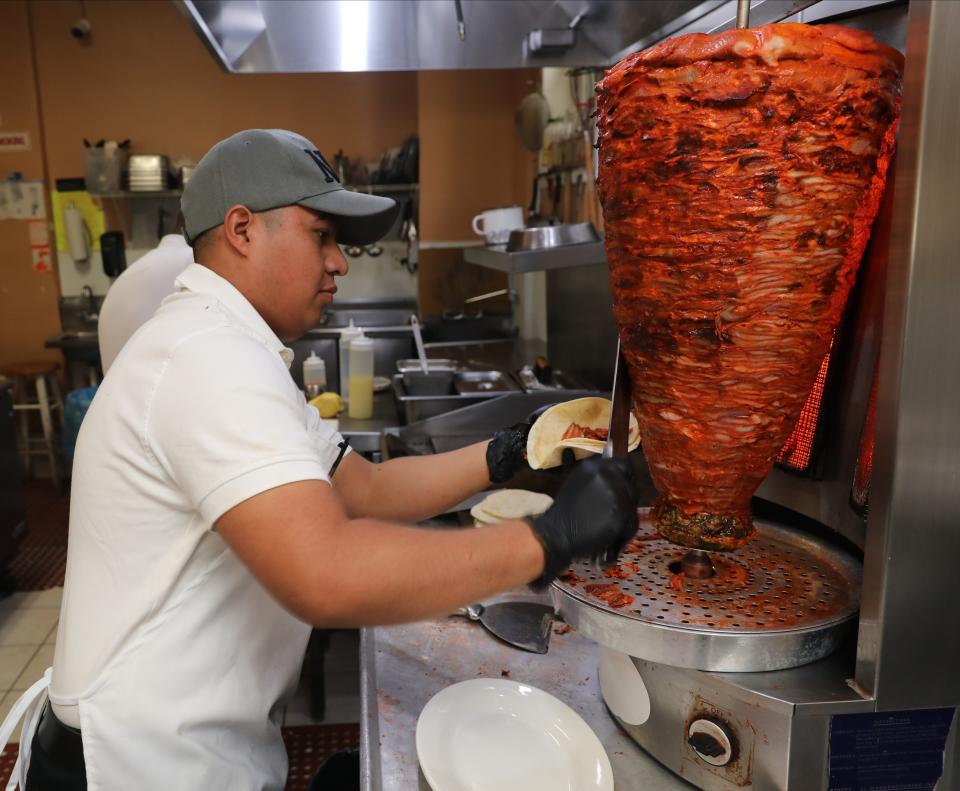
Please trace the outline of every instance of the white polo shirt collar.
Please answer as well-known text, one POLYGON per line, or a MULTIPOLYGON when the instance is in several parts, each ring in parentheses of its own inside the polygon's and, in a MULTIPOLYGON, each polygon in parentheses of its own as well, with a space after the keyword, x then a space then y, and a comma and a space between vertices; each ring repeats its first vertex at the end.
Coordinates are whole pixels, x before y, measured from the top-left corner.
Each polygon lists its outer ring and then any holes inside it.
POLYGON ((245 296, 229 281, 201 264, 192 263, 177 278, 175 283, 178 288, 210 296, 214 298, 245 326, 249 329, 272 351, 278 354, 289 369, 294 359, 294 351, 285 346, 245 296))

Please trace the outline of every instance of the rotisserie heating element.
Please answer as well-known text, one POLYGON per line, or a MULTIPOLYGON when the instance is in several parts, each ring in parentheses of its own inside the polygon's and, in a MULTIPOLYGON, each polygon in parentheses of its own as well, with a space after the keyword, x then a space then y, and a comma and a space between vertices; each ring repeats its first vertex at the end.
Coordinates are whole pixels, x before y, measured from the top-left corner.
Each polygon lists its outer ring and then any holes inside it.
POLYGON ((790 469, 800 472, 806 472, 813 458, 814 447, 832 355, 829 350, 819 369, 813 386, 802 408, 798 419, 786 442, 777 455, 775 461, 790 469))
POLYGON ((624 59, 598 84, 599 190, 604 212, 614 311, 630 370, 635 407, 653 480, 662 495, 655 526, 670 541, 697 548, 728 550, 744 544, 754 533, 748 502, 791 433, 824 359, 856 272, 883 189, 899 114, 902 55, 863 32, 829 25, 780 24, 710 35, 685 35, 624 59))

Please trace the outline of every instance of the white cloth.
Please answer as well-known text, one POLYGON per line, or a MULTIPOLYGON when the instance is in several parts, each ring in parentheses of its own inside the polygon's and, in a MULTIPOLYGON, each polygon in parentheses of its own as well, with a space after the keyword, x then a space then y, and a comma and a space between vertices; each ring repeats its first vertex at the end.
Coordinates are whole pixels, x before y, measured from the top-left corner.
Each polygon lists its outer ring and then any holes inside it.
POLYGON ((23 721, 18 754, 4 791, 14 791, 18 786, 21 790, 26 789, 26 778, 29 767, 33 739, 46 701, 51 672, 49 667, 40 679, 24 692, 14 703, 0 727, 0 744, 7 744, 17 724, 23 721))
POLYGON ((158 246, 138 259, 117 278, 109 289, 100 309, 98 323, 98 335, 102 370, 106 374, 120 350, 127 341, 154 313, 164 298, 176 291, 175 280, 193 261, 193 252, 181 234, 172 234, 163 237, 158 246))
POLYGON ((242 294, 225 279, 194 263, 176 281, 180 288, 127 343, 94 398, 79 432, 74 463, 66 579, 49 697, 59 718, 68 724, 73 714, 81 727, 89 790, 230 789, 234 791, 283 789, 287 765, 277 717, 279 699, 296 686, 310 628, 280 607, 210 526, 227 510, 256 494, 285 483, 311 479, 324 481, 339 452, 340 435, 326 428, 288 373, 292 356, 242 294))

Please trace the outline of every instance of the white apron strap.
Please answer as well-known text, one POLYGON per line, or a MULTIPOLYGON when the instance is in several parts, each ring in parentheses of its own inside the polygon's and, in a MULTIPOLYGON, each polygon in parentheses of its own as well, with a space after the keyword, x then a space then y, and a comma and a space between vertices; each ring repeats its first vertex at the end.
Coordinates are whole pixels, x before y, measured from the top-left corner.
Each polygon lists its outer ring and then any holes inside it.
POLYGON ((21 733, 19 753, 5 791, 13 791, 19 782, 21 791, 26 791, 26 774, 29 766, 30 748, 46 699, 46 691, 50 683, 51 667, 44 672, 43 677, 26 690, 14 704, 0 727, 0 748, 8 742, 18 723, 23 719, 24 723, 21 733))

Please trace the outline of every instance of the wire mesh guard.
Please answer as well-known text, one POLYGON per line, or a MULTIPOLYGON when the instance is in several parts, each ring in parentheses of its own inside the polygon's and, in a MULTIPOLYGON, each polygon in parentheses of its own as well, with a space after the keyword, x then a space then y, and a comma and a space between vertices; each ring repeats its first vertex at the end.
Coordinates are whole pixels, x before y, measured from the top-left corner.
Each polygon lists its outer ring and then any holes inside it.
POLYGON ((847 555, 802 533, 759 522, 757 538, 734 553, 711 553, 715 574, 707 579, 693 579, 682 574, 681 560, 686 550, 659 537, 644 513, 640 531, 613 567, 602 569, 587 561, 576 564, 554 584, 565 594, 608 614, 680 630, 755 634, 788 630, 825 628, 850 618, 858 610, 860 573, 859 564, 847 555))

